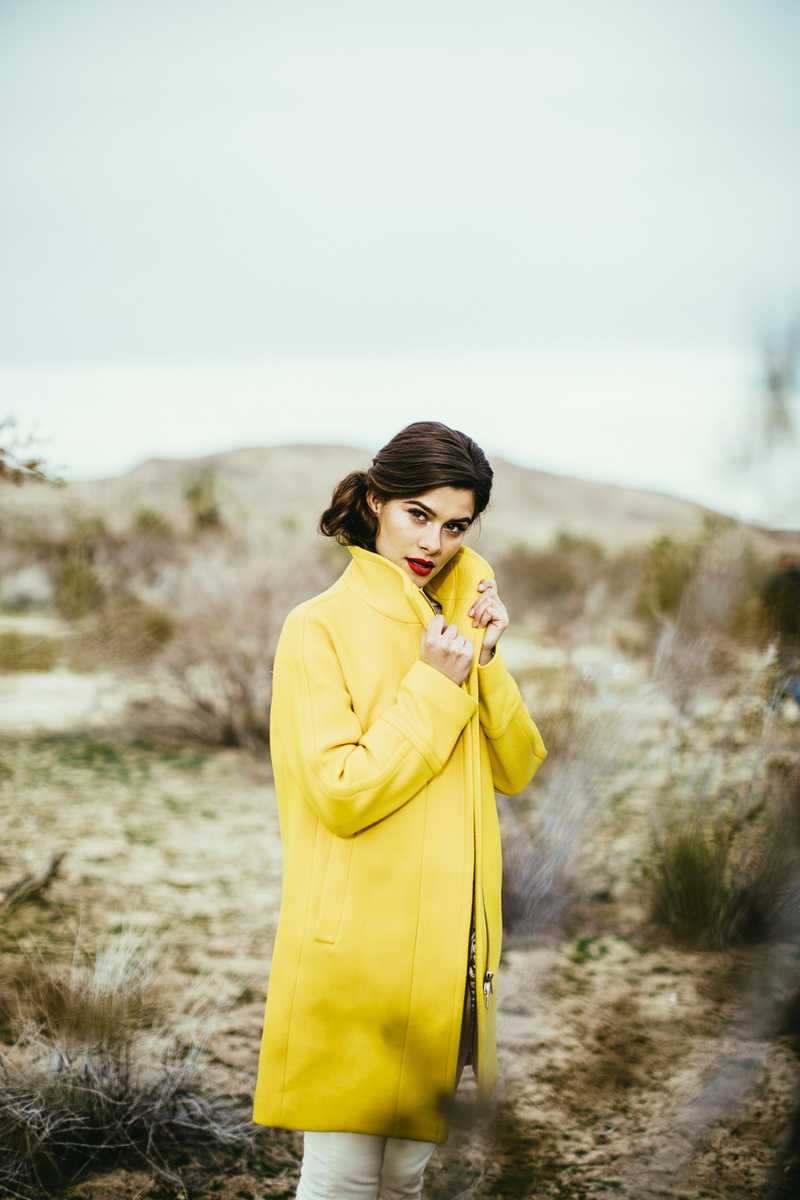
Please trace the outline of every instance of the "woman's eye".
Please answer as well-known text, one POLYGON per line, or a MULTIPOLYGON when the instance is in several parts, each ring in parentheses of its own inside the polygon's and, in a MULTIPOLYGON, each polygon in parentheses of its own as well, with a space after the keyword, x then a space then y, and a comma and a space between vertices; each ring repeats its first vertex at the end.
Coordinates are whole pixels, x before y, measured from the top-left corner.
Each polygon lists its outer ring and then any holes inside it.
POLYGON ((423 521, 426 520, 426 515, 420 510, 409 510, 410 514, 414 519, 423 521))
POLYGON ((459 525, 449 524, 445 526, 448 530, 448 531, 454 534, 462 534, 466 532, 466 529, 459 525))

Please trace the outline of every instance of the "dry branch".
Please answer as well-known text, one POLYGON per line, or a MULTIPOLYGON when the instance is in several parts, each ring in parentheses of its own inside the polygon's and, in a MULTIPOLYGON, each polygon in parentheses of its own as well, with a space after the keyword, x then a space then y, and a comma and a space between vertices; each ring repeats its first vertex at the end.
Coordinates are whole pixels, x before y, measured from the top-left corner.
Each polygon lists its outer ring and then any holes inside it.
POLYGON ((13 883, 4 891, 0 892, 0 914, 6 912, 16 905, 27 901, 43 892, 48 886, 51 880, 57 873, 66 851, 61 851, 52 855, 41 864, 37 870, 22 877, 13 883))

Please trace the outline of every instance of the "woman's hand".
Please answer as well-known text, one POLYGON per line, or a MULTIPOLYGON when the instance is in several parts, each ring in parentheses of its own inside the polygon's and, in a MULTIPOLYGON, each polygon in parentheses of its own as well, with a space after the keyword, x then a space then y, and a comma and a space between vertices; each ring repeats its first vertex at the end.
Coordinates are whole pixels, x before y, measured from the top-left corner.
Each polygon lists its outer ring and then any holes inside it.
POLYGON ((444 616, 439 614, 434 617, 421 635, 421 660, 440 671, 459 686, 466 680, 474 657, 474 644, 460 633, 456 625, 446 623, 444 616))
POLYGON ((498 595, 496 581, 492 579, 482 579, 478 585, 478 591, 482 594, 467 614, 472 617, 473 627, 485 627, 485 634, 479 661, 482 666, 490 661, 496 645, 509 623, 508 613, 498 595))

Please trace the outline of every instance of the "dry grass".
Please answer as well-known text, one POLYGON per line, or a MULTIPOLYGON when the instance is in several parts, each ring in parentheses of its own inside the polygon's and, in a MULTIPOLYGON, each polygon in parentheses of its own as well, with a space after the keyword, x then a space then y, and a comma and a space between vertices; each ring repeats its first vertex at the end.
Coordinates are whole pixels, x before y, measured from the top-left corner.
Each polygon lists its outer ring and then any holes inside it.
POLYGON ((679 729, 668 756, 668 774, 651 809, 651 841, 645 868, 650 885, 653 916, 676 937, 689 943, 720 947, 768 937, 787 903, 792 903, 790 884, 800 861, 800 760, 774 753, 775 713, 760 698, 760 672, 756 672, 735 702, 727 720, 702 747, 691 736, 691 725, 679 729))
POLYGON ((16 1040, 0 1060, 0 1139, 6 1152, 0 1167, 0 1187, 12 1195, 34 1195, 69 1182, 90 1167, 94 1170, 122 1164, 145 1166, 156 1174, 180 1181, 175 1169, 203 1147, 245 1149, 252 1141, 249 1108, 209 1085, 207 1042, 212 1023, 219 1017, 207 1003, 196 1003, 188 1020, 184 1011, 179 1022, 171 1015, 157 981, 159 967, 151 940, 131 935, 103 940, 94 957, 78 951, 69 965, 41 957, 30 957, 12 981, 6 981, 5 1016, 16 1040))
POLYGON ((231 537, 204 540, 162 593, 169 609, 176 614, 174 637, 149 671, 143 692, 129 714, 135 728, 143 735, 168 734, 215 744, 252 748, 264 745, 268 741, 274 651, 288 606, 328 585, 338 571, 327 555, 299 565, 288 549, 274 553, 267 565, 259 547, 231 537))
POLYGON ((27 634, 16 631, 0 632, 0 673, 19 672, 23 671, 44 672, 52 671, 60 660, 62 647, 57 639, 40 635, 27 634))

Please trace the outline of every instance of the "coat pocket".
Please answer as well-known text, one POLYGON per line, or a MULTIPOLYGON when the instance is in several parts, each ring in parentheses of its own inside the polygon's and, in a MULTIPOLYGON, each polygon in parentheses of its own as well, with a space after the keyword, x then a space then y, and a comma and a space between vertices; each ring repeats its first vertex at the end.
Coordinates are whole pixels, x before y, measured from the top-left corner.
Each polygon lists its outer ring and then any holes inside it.
POLYGON ((333 836, 324 879, 317 922, 314 935, 316 940, 332 944, 337 936, 342 915, 355 838, 341 838, 333 836))

